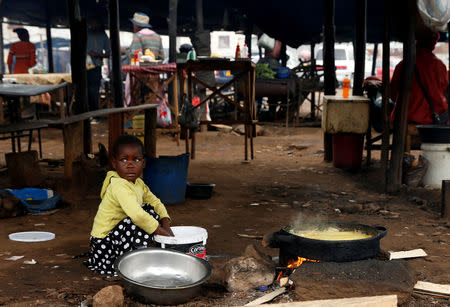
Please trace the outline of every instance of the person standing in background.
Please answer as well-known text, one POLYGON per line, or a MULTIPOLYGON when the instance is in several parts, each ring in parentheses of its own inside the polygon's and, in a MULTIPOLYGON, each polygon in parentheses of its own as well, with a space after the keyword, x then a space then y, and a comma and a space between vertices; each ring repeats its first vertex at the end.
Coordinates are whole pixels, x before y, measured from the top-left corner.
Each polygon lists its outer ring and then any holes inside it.
POLYGON ((136 12, 130 20, 133 24, 133 39, 128 51, 128 56, 130 59, 134 56, 134 52, 140 49, 144 53, 148 48, 154 55, 156 60, 164 60, 164 52, 161 38, 155 31, 151 30, 152 27, 149 23, 150 19, 149 16, 144 13, 140 12, 136 12))
POLYGON ((87 67, 88 97, 89 111, 93 111, 98 109, 99 95, 99 91, 102 77, 101 70, 104 58, 109 58, 110 54, 110 43, 103 27, 97 17, 88 18, 87 45, 87 55, 92 58, 91 68, 87 67))
POLYGON ((36 54, 35 56, 36 49, 34 44, 30 43, 29 38, 29 34, 27 30, 23 28, 17 28, 12 31, 16 32, 21 42, 17 42, 11 45, 7 61, 8 68, 10 73, 17 74, 24 74, 28 73, 28 69, 36 65, 36 54), (15 64, 13 63, 15 58, 15 64))

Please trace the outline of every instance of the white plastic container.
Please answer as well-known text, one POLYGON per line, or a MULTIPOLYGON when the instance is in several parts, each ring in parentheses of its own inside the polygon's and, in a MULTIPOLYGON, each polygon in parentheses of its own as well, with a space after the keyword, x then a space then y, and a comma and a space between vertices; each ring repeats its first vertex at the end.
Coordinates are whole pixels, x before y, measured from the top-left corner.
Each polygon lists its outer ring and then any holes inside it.
POLYGON ((155 235, 154 238, 155 242, 159 243, 161 248, 165 248, 177 250, 185 253, 191 255, 206 259, 206 243, 208 236, 207 230, 203 228, 194 226, 175 226, 170 228, 174 234, 174 237, 155 235))
POLYGON ((450 180, 450 144, 424 143, 420 146, 424 156, 428 162, 428 169, 423 179, 424 185, 429 186, 433 188, 441 188, 442 184, 442 180, 450 180))

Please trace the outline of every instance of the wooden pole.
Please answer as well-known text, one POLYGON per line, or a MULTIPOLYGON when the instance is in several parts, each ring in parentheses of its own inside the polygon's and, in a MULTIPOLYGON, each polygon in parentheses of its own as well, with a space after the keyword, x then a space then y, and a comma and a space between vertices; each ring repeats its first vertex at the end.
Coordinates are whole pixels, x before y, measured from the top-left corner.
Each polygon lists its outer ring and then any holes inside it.
MULTIPOLYGON (((177 49, 176 51, 177 39, 177 14, 178 0, 169 0, 169 17, 168 24, 169 30, 168 28, 169 36, 169 63, 173 63, 176 62, 176 55, 177 49)), ((168 98, 170 105, 176 107, 175 101, 179 98, 174 96, 174 89, 178 86, 175 78, 174 82, 171 82, 168 86, 168 98)))
MULTIPOLYGON (((324 7, 324 34, 323 47, 324 69, 324 95, 335 95, 335 84, 336 80, 335 67, 334 48, 335 40, 335 28, 334 24, 335 6, 335 0, 325 0, 324 7)), ((328 162, 332 161, 332 138, 331 134, 325 133, 324 136, 324 160, 328 162)))
POLYGON ((169 19, 168 23, 169 31, 168 29, 169 35, 169 62, 171 63, 176 62, 176 49, 177 27, 177 14, 178 0, 169 0, 169 19))
POLYGON ((355 47, 355 67, 353 87, 353 95, 358 96, 363 96, 363 89, 362 85, 364 80, 365 64, 366 42, 366 36, 367 4, 367 0, 356 0, 356 24, 355 47))
POLYGON ((151 108, 153 109, 146 109, 145 112, 145 131, 144 140, 145 150, 147 155, 152 158, 156 158, 157 156, 156 148, 157 134, 156 127, 157 129, 157 113, 156 108, 151 108))
POLYGON ((70 29, 71 39, 71 57, 72 77, 72 81, 74 88, 75 102, 73 110, 76 115, 88 111, 87 84, 86 61, 87 28, 85 19, 82 19, 80 13, 79 0, 68 0, 68 9, 70 29))
MULTIPOLYGON (((450 62, 450 35, 449 35, 448 39, 448 43, 449 49, 448 47, 449 57, 449 61, 448 65, 450 62)), ((447 97, 450 97, 450 86, 448 86, 447 89, 447 97)), ((450 21, 447 25, 448 33, 450 33, 450 21)), ((450 117, 449 120, 448 125, 450 125, 450 117)))
MULTIPOLYGON (((311 56, 310 61, 311 59, 311 76, 314 76, 315 74, 316 66, 314 50, 315 48, 315 44, 313 43, 311 43, 310 48, 311 56)), ((316 119, 315 118, 315 91, 312 91, 311 94, 311 102, 310 115, 312 120, 316 119)))
POLYGON ((378 55, 378 43, 375 43, 374 46, 373 54, 372 65, 371 72, 371 76, 375 76, 376 74, 376 63, 378 55))
POLYGON ((48 70, 51 74, 52 73, 54 72, 53 51, 52 43, 51 26, 51 16, 49 4, 49 0, 47 0, 46 3, 46 30, 47 48, 48 66, 48 70))
POLYGON ((389 154, 390 130, 390 112, 389 108, 390 86, 390 0, 384 0, 383 3, 384 16, 383 27, 382 66, 382 134, 381 157, 381 161, 383 172, 383 179, 385 190, 387 192, 387 186, 389 154))
POLYGON ((450 180, 442 180, 442 191, 441 189, 442 197, 441 216, 441 217, 445 219, 450 220, 450 180))
MULTIPOLYGON (((0 17, 0 82, 2 82, 3 76, 2 76, 5 72, 4 53, 3 34, 3 17, 0 17)), ((1 0, 0 0, 0 4, 1 4, 1 0)))
MULTIPOLYGON (((248 50, 251 59, 252 51, 252 41, 253 23, 252 25, 248 19, 247 22, 245 33, 245 43, 247 44, 248 50)), ((247 57, 247 55, 243 55, 243 57, 247 57)))
POLYGON ((109 17, 110 39, 112 62, 112 82, 111 86, 113 94, 114 104, 115 107, 123 107, 123 99, 122 76, 122 68, 120 48, 120 38, 119 9, 119 0, 109 0, 109 17))
POLYGON ((388 191, 391 192, 397 191, 400 189, 402 182, 402 162, 405 148, 405 144, 407 132, 407 114, 413 75, 416 55, 415 40, 416 10, 416 5, 414 1, 407 1, 407 10, 406 14, 407 18, 406 32, 403 41, 403 67, 400 82, 400 88, 399 97, 397 102, 394 124, 394 132, 388 184, 388 191))
POLYGON ((204 30, 204 26, 203 9, 203 0, 196 0, 196 12, 197 26, 197 30, 198 32, 202 32, 204 30))
POLYGON ((284 67, 286 67, 287 61, 287 46, 283 41, 282 44, 280 52, 281 65, 284 67))

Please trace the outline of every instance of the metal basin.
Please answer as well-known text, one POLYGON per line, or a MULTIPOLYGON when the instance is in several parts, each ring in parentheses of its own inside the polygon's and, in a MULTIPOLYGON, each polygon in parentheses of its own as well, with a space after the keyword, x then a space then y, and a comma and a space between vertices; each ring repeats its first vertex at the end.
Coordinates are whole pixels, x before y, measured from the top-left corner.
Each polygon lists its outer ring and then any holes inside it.
POLYGON ((209 265, 205 260, 179 252, 165 249, 153 248, 146 248, 132 251, 124 254, 116 261, 114 266, 117 273, 123 280, 126 291, 132 296, 145 303, 164 305, 180 304, 185 302, 197 295, 200 289, 201 284, 205 282, 209 277, 211 273, 211 269, 209 265))

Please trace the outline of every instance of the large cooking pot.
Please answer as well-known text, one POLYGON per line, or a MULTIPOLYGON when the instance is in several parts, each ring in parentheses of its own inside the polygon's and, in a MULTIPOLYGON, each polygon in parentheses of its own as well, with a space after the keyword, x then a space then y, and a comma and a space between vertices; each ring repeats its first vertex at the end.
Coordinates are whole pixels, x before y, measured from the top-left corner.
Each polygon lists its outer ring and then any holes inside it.
POLYGON ((205 260, 176 251, 166 249, 154 248, 147 248, 131 251, 126 253, 116 260, 114 267, 118 275, 122 278, 127 293, 139 300, 145 303, 163 305, 177 305, 185 302, 197 295, 200 290, 201 285, 208 279, 211 273, 211 269, 209 265, 205 260))
POLYGON ((276 246, 280 248, 280 260, 283 258, 301 257, 309 259, 330 262, 341 262, 361 260, 376 256, 380 250, 380 239, 384 237, 387 232, 386 228, 379 226, 372 227, 365 225, 334 221, 326 222, 310 222, 293 224, 285 226, 279 231, 273 234, 273 240, 276 246), (321 230, 325 230, 331 227, 344 231, 359 231, 372 236, 368 238, 363 239, 340 241, 333 241, 312 239, 292 234, 301 231, 314 229, 321 230))

